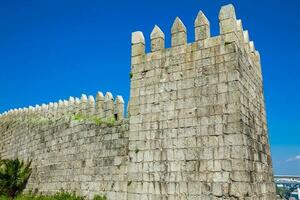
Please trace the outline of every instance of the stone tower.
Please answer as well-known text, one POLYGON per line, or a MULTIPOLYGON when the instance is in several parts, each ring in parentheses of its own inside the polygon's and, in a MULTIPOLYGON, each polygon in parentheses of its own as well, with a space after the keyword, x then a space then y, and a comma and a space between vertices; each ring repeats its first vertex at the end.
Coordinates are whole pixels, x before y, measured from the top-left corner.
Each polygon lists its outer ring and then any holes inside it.
POLYGON ((67 100, 20 109, 16 109, 0 114, 0 158, 18 158, 24 160, 31 159, 33 172, 27 184, 26 191, 38 191, 47 194, 52 194, 60 190, 73 191, 90 199, 97 194, 104 194, 111 200, 219 200, 223 199, 238 200, 275 200, 275 193, 265 111, 261 70, 259 53, 255 50, 254 43, 249 40, 248 32, 243 30, 241 20, 237 20, 233 5, 228 5, 221 8, 219 15, 220 36, 210 37, 210 23, 203 13, 199 12, 194 24, 195 38, 194 43, 187 43, 187 29, 180 19, 176 17, 171 30, 171 48, 164 48, 165 36, 159 27, 155 26, 151 34, 151 52, 145 53, 145 40, 142 32, 134 32, 132 36, 130 100, 128 118, 124 118, 124 100, 120 95, 115 98, 109 91, 104 95, 99 91, 96 96, 82 95, 80 99, 71 97, 67 100))
POLYGON ((194 22, 195 39, 194 43, 187 43, 187 29, 180 19, 176 17, 171 30, 171 48, 165 48, 164 34, 159 27, 155 26, 151 34, 151 52, 145 54, 145 40, 142 32, 133 32, 132 37, 131 68, 131 83, 129 111, 129 152, 128 177, 128 200, 180 199, 189 200, 221 199, 275 200, 275 188, 273 182, 272 165, 268 138, 259 51, 255 50, 254 43, 249 40, 248 32, 243 30, 241 20, 237 20, 233 5, 226 5, 221 8, 219 15, 220 35, 210 37, 210 23, 201 10, 194 22))

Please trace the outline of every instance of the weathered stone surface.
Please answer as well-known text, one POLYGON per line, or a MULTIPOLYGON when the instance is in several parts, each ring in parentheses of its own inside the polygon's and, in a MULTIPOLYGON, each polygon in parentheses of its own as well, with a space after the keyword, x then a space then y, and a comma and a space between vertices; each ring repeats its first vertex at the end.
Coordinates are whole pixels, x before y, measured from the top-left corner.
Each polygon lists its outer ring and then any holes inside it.
POLYGON ((54 193, 62 188, 69 191, 75 191, 90 198, 95 194, 105 194, 111 199, 118 197, 121 199, 126 199, 127 186, 126 171, 127 173, 128 131, 128 122, 123 120, 124 102, 122 96, 117 96, 115 104, 111 93, 107 93, 105 104, 103 94, 99 91, 96 103, 93 96, 82 95, 81 100, 70 96, 69 101, 61 100, 57 103, 45 104, 27 109, 21 109, 7 113, 0 118, 0 158, 13 158, 17 157, 24 160, 32 159, 33 172, 29 180, 26 191, 38 189, 39 192, 46 193, 54 193), (102 105, 112 112, 107 115, 102 105), (114 119, 104 120, 110 116, 116 117, 115 121, 114 119))
POLYGON ((164 47, 165 40, 165 36, 161 29, 156 25, 155 25, 152 31, 150 36, 151 42, 151 50, 152 52, 164 49, 165 45, 164 47))
POLYGON ((8 111, 0 116, 0 157, 9 158, 33 159, 33 173, 26 190, 36 189, 45 193, 52 193, 62 188, 91 197, 97 193, 106 194, 109 199, 139 200, 162 199, 186 200, 197 199, 231 199, 252 200, 256 199, 275 200, 275 192, 265 110, 260 62, 260 55, 249 38, 248 32, 243 30, 241 22, 236 20, 235 12, 232 4, 221 8, 220 15, 220 36, 210 37, 209 22, 201 11, 195 21, 196 41, 187 45, 186 28, 178 17, 172 27, 172 48, 164 49, 164 34, 156 25, 151 34, 151 53, 145 53, 145 38, 141 32, 132 33, 132 39, 130 100, 128 108, 128 119, 124 119, 124 99, 118 95, 115 102, 111 93, 106 93, 105 97, 99 92, 95 99, 90 96, 83 95, 81 99, 75 98, 57 103, 8 111), (84 120, 87 115, 90 120, 84 120))
POLYGON ((176 17, 176 18, 173 23, 171 30, 172 36, 171 40, 171 44, 173 47, 185 44, 187 43, 187 39, 186 28, 185 26, 179 17, 176 17))
POLYGON ((210 37, 210 24, 208 20, 202 11, 199 11, 199 12, 196 18, 194 23, 195 33, 195 39, 196 41, 205 39, 210 37))
POLYGON ((141 55, 145 53, 145 39, 143 33, 139 31, 135 31, 137 32, 133 32, 132 35, 131 42, 132 46, 131 51, 131 55, 132 57, 141 55))
POLYGON ((132 99, 129 110, 130 114, 129 151, 132 159, 128 167, 133 170, 128 173, 128 179, 133 185, 128 192, 128 196, 132 199, 163 198, 176 199, 266 199, 273 200, 275 196, 274 185, 272 181, 272 166, 270 160, 270 153, 267 138, 266 121, 265 114, 259 109, 264 107, 261 76, 258 67, 259 53, 252 55, 255 50, 254 45, 248 41, 240 20, 236 20, 233 5, 222 7, 219 15, 221 36, 209 37, 209 22, 201 11, 195 21, 195 28, 196 42, 191 44, 185 44, 186 29, 178 17, 172 26, 172 49, 166 49, 155 58, 153 53, 145 54, 145 59, 135 66, 138 70, 134 71, 131 88, 132 99), (158 185, 154 191, 147 187, 142 190, 138 186, 149 184, 158 185), (156 170, 150 170, 152 165, 161 166, 156 170), (264 146, 268 150, 263 152, 260 146, 264 146))

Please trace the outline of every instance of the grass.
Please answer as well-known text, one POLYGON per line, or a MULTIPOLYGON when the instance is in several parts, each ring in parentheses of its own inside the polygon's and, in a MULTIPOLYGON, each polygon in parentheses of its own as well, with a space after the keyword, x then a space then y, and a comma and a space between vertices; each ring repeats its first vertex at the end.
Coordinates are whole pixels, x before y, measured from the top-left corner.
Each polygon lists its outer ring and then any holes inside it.
POLYGON ((82 114, 80 113, 76 113, 73 117, 73 119, 77 121, 81 121, 85 120, 86 117, 82 114))
MULTIPOLYGON (((78 195, 74 192, 67 192, 63 190, 62 190, 52 195, 33 194, 23 194, 16 197, 12 200, 85 200, 87 199, 83 197, 79 195, 78 195)), ((94 200, 107 200, 106 196, 95 195, 93 199, 94 200)), ((0 200, 11 200, 13 199, 4 196, 0 196, 0 200)))
POLYGON ((72 118, 73 120, 78 121, 85 121, 94 123, 99 126, 103 124, 106 124, 107 126, 111 126, 115 125, 116 121, 115 117, 105 118, 101 118, 97 116, 87 116, 80 113, 78 113, 72 116, 72 118))
POLYGON ((108 199, 104 196, 97 195, 92 199, 95 200, 106 200, 108 199))

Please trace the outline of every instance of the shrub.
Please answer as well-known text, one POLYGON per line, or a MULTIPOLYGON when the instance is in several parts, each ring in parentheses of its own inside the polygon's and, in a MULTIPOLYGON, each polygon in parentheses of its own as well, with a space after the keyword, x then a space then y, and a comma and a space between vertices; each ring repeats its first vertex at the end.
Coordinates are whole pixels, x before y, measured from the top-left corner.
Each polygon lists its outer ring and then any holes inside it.
MULTIPOLYGON (((77 196, 75 192, 70 193, 63 190, 62 190, 52 195, 44 195, 28 194, 26 195, 24 194, 16 197, 14 200, 84 200, 84 198, 79 196, 77 196)), ((5 200, 7 199, 2 199, 5 200)), ((2 200, 1 198, 0 200, 2 200)))
POLYGON ((82 121, 86 119, 86 118, 83 114, 79 113, 78 113, 74 115, 73 118, 74 120, 78 121, 82 121))
POLYGON ((107 200, 106 196, 103 196, 98 195, 94 196, 93 200, 107 200))
POLYGON ((95 116, 92 118, 95 124, 99 126, 103 123, 102 119, 99 117, 95 116))
POLYGON ((30 167, 31 163, 31 161, 25 164, 24 162, 17 159, 11 160, 7 159, 1 160, 0 158, 0 195, 6 196, 10 198, 11 199, 15 197, 21 193, 25 188, 32 171, 30 167))
POLYGON ((62 191, 56 193, 53 197, 53 199, 58 200, 84 200, 84 198, 79 196, 77 196, 75 192, 69 193, 71 192, 67 192, 63 190, 60 190, 62 191))
MULTIPOLYGON (((70 193, 63 190, 62 190, 52 195, 37 195, 37 193, 21 194, 14 198, 12 199, 17 200, 84 200, 86 199, 80 196, 77 196, 75 192, 70 193)), ((97 195, 95 196, 94 196, 93 200, 107 200, 107 198, 105 196, 97 195)), ((0 196, 0 200, 10 200, 13 198, 9 198, 5 196, 0 196)))
POLYGON ((8 197, 4 196, 0 196, 0 200, 9 200, 8 197))
POLYGON ((30 194, 26 194, 28 195, 20 195, 13 199, 16 200, 51 200, 53 199, 47 198, 44 196, 37 196, 30 194))
POLYGON ((116 121, 115 117, 112 117, 108 119, 104 122, 109 126, 113 126, 114 125, 116 121))

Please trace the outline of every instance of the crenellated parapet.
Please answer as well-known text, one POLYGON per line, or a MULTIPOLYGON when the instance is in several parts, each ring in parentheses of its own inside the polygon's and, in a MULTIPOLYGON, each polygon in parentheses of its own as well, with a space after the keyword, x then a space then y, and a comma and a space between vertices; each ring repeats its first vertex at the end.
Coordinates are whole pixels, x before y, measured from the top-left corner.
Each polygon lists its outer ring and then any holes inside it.
POLYGON ((272 167, 269 148, 263 99, 262 77, 260 67, 259 54, 249 36, 248 31, 244 30, 241 19, 237 19, 234 7, 230 4, 222 7, 219 13, 219 35, 211 37, 210 22, 201 10, 197 15, 194 22, 194 41, 190 43, 187 41, 189 30, 177 16, 171 28, 171 47, 165 48, 165 33, 155 24, 150 36, 151 42, 151 52, 145 52, 145 36, 139 31, 132 33, 131 78, 129 115, 129 153, 130 159, 128 177, 128 200, 151 199, 260 199, 273 200, 275 195, 274 185, 272 181, 272 167))
POLYGON ((255 49, 254 42, 249 40, 249 35, 248 31, 243 29, 242 20, 236 18, 235 9, 232 4, 221 7, 219 14, 219 35, 215 36, 211 36, 210 29, 210 22, 202 11, 199 11, 194 22, 195 41, 191 43, 187 43, 187 36, 188 32, 186 27, 179 17, 176 17, 171 28, 171 48, 165 48, 165 33, 155 24, 150 36, 151 42, 151 52, 145 52, 145 37, 141 31, 132 32, 132 43, 131 60, 133 73, 136 71, 142 71, 145 69, 135 69, 136 65, 146 62, 150 60, 160 59, 160 58, 170 54, 174 55, 180 47, 185 47, 187 51, 190 50, 194 55, 192 56, 197 56, 199 50, 223 45, 233 44, 239 47, 243 51, 248 54, 250 58, 249 62, 255 66, 258 74, 261 78, 260 56, 259 52, 255 49))
POLYGON ((219 13, 219 35, 211 36, 210 23, 203 12, 199 11, 194 21, 195 40, 191 43, 187 41, 189 30, 177 16, 170 30, 171 38, 171 47, 165 48, 165 34, 156 24, 150 35, 151 51, 146 53, 145 38, 141 31, 132 32, 131 44, 130 103, 128 103, 128 120, 124 118, 124 99, 120 96, 115 97, 109 92, 105 93, 99 92, 94 96, 83 94, 81 96, 20 109, 14 109, 0 114, 0 157, 7 158, 18 157, 24 159, 33 158, 33 178, 29 182, 28 190, 37 189, 41 192, 52 193, 62 188, 68 191, 76 191, 91 198, 96 193, 106 194, 109 199, 135 200, 148 199, 253 199, 275 200, 275 195, 270 148, 268 138, 260 60, 260 56, 243 25, 241 20, 237 19, 234 7, 230 4, 222 7, 219 13))
POLYGON ((199 11, 199 12, 196 18, 194 23, 195 35, 195 41, 197 41, 205 39, 210 37, 210 23, 208 19, 206 17, 202 11, 199 11))
POLYGON ((29 107, 20 109, 15 109, 5 112, 0 115, 0 159, 11 159, 16 158, 26 161, 31 160, 32 173, 25 189, 24 194, 34 190, 44 194, 51 194, 62 189, 66 191, 75 191, 88 199, 92 199, 97 194, 101 194, 106 196, 110 199, 116 199, 126 200, 126 190, 127 180, 125 179, 126 169, 128 141, 128 122, 124 117, 124 99, 120 96, 113 97, 108 91, 105 96, 99 91, 96 96, 83 94, 80 98, 75 97, 71 97, 67 99, 29 107), (78 187, 81 183, 85 187, 78 187))
POLYGON ((67 100, 60 100, 57 102, 50 102, 49 104, 45 104, 33 106, 30 106, 27 108, 12 109, 4 113, 0 114, 0 119, 4 121, 8 120, 23 119, 29 119, 34 117, 49 118, 56 118, 71 117, 79 114, 83 116, 90 117, 97 117, 100 119, 109 119, 113 118, 116 120, 120 120, 124 119, 124 101, 122 97, 118 95, 115 100, 111 93, 107 92, 105 96, 100 92, 98 92, 95 100, 94 96, 82 94, 80 98, 71 97, 67 100))

